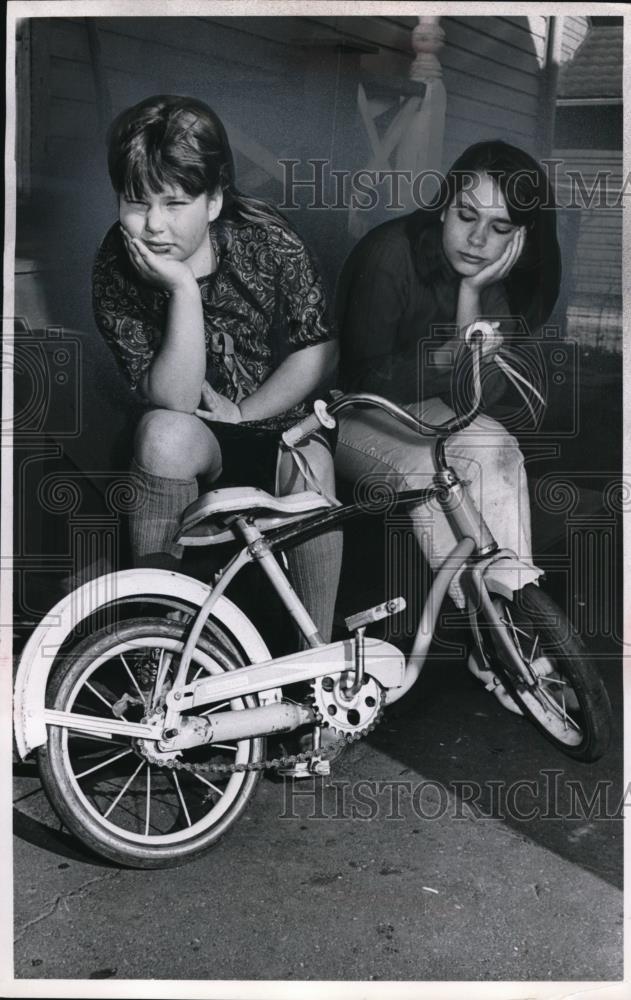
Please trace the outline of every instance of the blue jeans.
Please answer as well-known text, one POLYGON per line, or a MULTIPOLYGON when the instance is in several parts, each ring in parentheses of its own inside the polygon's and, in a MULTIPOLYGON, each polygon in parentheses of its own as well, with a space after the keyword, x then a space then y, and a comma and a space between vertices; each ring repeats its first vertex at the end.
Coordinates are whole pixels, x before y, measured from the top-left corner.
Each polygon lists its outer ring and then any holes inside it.
MULTIPOLYGON (((500 547, 513 550, 523 562, 532 565, 530 507, 524 459, 515 438, 497 421, 482 415, 467 428, 450 438, 446 448, 448 462, 465 482, 478 508, 500 547)), ((354 485, 357 493, 378 490, 380 485, 399 490, 428 488, 432 483, 434 438, 420 435, 402 425, 382 411, 371 410, 347 411, 341 415, 335 462, 337 475, 354 485)), ((439 568, 456 543, 456 536, 436 501, 409 508, 413 531, 427 560, 433 569, 439 568)), ((408 411, 433 423, 442 423, 455 414, 438 397, 405 407, 408 411)), ((449 592, 458 607, 464 607, 464 597, 456 575, 449 592)))

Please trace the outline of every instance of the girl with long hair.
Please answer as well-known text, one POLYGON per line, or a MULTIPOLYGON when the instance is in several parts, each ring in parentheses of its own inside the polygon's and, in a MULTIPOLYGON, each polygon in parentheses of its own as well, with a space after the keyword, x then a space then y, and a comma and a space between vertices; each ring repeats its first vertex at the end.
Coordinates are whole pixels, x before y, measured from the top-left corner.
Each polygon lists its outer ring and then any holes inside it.
MULTIPOLYGON (((129 519, 134 563, 177 568, 184 551, 172 542, 182 510, 221 476, 223 484, 255 486, 284 495, 309 488, 281 446, 280 433, 308 413, 308 403, 331 377, 337 362, 337 347, 328 321, 325 294, 318 270, 303 242, 271 206, 241 194, 235 185, 233 159, 223 123, 205 103, 191 98, 167 95, 148 98, 118 115, 108 137, 108 170, 118 201, 118 221, 110 228, 98 252, 93 274, 93 302, 96 321, 130 386, 141 394, 147 406, 136 430, 132 468, 144 499, 129 519)), ((329 640, 341 557, 341 533, 332 532, 288 552, 292 579, 324 640, 329 640)), ((300 446, 328 496, 335 494, 331 442, 321 433, 300 446)))
MULTIPOLYGON (((500 140, 471 145, 453 164, 431 206, 382 224, 362 239, 347 260, 338 285, 337 305, 344 389, 381 394, 436 425, 453 416, 468 356, 462 334, 473 321, 485 319, 499 324, 483 346, 482 382, 485 413, 448 441, 447 456, 457 473, 470 483, 479 508, 501 548, 513 549, 522 561, 532 566, 530 511, 523 456, 513 435, 487 412, 498 413, 508 384, 491 359, 516 339, 533 338, 550 315, 560 288, 560 259, 553 192, 543 168, 525 152, 500 140)), ((368 410, 342 416, 335 461, 338 474, 354 484, 384 480, 397 489, 416 489, 428 485, 434 472, 432 458, 433 440, 403 429, 382 411, 368 410)), ((411 511, 413 530, 430 565, 439 566, 456 542, 444 515, 429 505, 411 511)), ((537 375, 537 361, 526 351, 519 351, 527 376, 537 375)), ((460 607, 464 596, 456 579, 450 591, 460 607)), ((492 687, 493 679, 470 662, 470 667, 492 687)), ((508 707, 515 707, 502 688, 495 691, 508 707)), ((533 566, 531 580, 539 575, 533 566)))

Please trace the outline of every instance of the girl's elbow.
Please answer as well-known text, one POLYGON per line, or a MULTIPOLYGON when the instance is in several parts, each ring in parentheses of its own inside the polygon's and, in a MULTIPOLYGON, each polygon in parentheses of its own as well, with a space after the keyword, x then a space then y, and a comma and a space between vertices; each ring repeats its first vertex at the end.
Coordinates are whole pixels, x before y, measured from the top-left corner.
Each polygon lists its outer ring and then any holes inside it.
POLYGON ((156 386, 151 384, 151 380, 147 379, 146 383, 142 387, 143 394, 148 403, 157 408, 193 414, 200 404, 201 396, 201 386, 198 394, 182 391, 178 391, 172 386, 156 386))
POLYGON ((329 375, 336 371, 339 364, 340 356, 339 342, 336 340, 327 341, 323 346, 323 362, 322 366, 324 375, 329 375))

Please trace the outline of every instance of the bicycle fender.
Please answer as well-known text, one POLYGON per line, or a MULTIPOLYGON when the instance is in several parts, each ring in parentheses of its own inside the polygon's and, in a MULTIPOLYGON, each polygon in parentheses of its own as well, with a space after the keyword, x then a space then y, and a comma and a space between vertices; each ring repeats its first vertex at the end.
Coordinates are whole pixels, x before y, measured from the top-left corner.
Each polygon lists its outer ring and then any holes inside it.
MULTIPOLYGON (((33 749, 45 743, 48 736, 44 719, 45 695, 48 679, 62 644, 82 621, 100 609, 125 597, 173 597, 200 608, 210 592, 210 586, 180 573, 163 570, 139 568, 105 575, 89 582, 72 592, 55 605, 30 636, 21 656, 14 687, 14 729, 18 750, 22 759, 33 749)), ((243 612, 226 597, 220 596, 211 613, 237 638, 247 657, 253 663, 269 660, 270 654, 263 639, 243 612)), ((279 692, 265 692, 275 701, 279 692)))
POLYGON ((526 584, 534 582, 543 575, 543 571, 537 567, 522 561, 513 553, 504 550, 493 557, 482 570, 482 575, 488 590, 509 600, 513 598, 515 592, 523 588, 526 584))

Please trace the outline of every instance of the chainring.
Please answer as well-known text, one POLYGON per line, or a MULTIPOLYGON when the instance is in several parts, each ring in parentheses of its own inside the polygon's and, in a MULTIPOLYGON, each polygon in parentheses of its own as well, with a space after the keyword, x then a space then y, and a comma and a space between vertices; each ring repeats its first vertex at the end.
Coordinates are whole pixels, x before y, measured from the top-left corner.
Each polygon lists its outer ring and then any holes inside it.
POLYGON ((347 685, 340 675, 336 678, 326 676, 317 679, 311 683, 313 704, 320 720, 337 735, 349 741, 359 739, 368 733, 378 722, 382 713, 385 695, 383 690, 374 678, 366 675, 357 694, 349 694, 347 685))

